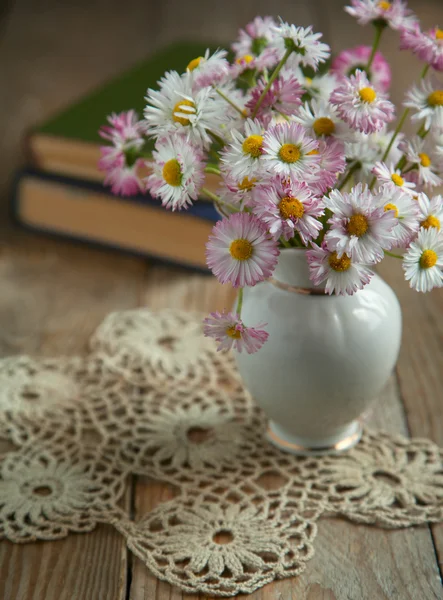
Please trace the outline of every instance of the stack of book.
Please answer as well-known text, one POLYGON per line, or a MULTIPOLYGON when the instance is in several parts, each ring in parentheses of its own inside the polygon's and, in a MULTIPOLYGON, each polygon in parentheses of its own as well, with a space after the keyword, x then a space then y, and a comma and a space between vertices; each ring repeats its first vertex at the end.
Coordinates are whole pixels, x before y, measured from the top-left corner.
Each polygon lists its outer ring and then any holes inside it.
MULTIPOLYGON (((179 264, 199 269, 206 269, 204 252, 206 240, 218 215, 210 202, 201 199, 186 211, 176 212, 166 211, 158 201, 146 195, 128 198, 118 198, 103 186, 104 174, 97 168, 102 142, 97 130, 105 123, 107 114, 135 108, 142 115, 147 87, 154 87, 165 71, 173 69, 183 73, 190 60, 205 53, 206 45, 189 42, 171 46, 106 84, 53 118, 29 132, 26 141, 29 167, 17 175, 12 201, 14 219, 22 226, 41 232, 179 264)), ((207 187, 214 189, 215 182, 207 180, 207 187)))

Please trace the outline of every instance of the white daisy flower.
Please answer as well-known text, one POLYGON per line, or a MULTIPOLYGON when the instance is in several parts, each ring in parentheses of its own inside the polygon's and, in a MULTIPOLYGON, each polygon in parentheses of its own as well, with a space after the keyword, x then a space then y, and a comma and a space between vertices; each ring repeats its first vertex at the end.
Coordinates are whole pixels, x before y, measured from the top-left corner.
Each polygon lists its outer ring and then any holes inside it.
POLYGON ((443 237, 436 228, 421 228, 416 239, 410 246, 403 259, 403 266, 406 280, 410 282, 410 287, 415 289, 420 292, 426 292, 430 291, 435 287, 443 287, 443 237))
POLYGON ((411 194, 415 187, 415 183, 408 181, 402 177, 401 170, 396 170, 393 164, 387 165, 383 162, 377 162, 374 166, 372 172, 380 183, 386 185, 393 191, 397 188, 401 189, 403 192, 411 194))
POLYGON ((355 132, 345 123, 339 117, 336 108, 325 101, 320 101, 312 100, 311 103, 306 102, 303 106, 299 108, 298 112, 292 119, 304 126, 312 137, 335 137, 345 141, 351 141, 355 140, 355 132))
POLYGON ((317 168, 318 170, 320 161, 318 153, 319 143, 306 135, 304 128, 299 124, 294 122, 290 123, 285 122, 276 124, 268 129, 264 136, 263 147, 263 160, 266 163, 265 168, 275 173, 287 176, 292 176, 301 179, 308 174, 309 175, 317 168))
POLYGON ((149 89, 145 99, 148 103, 144 111, 147 133, 156 137, 178 133, 201 146, 208 147, 212 141, 208 131, 214 131, 226 120, 227 104, 213 89, 209 87, 202 89, 195 93, 192 90, 192 75, 188 73, 181 77, 177 72, 172 71, 167 73, 160 81, 160 90, 149 89))
POLYGON ((412 121, 419 121, 424 120, 424 125, 427 130, 433 127, 443 127, 443 83, 439 82, 434 78, 422 79, 419 85, 414 85, 407 93, 404 105, 417 111, 411 118, 412 121))
POLYGON ((176 135, 159 140, 153 153, 154 162, 151 163, 152 173, 146 180, 147 187, 153 195, 162 198, 162 204, 167 208, 174 210, 184 208, 198 198, 198 194, 204 182, 204 165, 200 153, 188 142, 182 136, 176 135))
POLYGON ((306 253, 309 266, 310 278, 315 285, 319 286, 326 280, 325 292, 329 294, 350 295, 363 288, 371 279, 373 272, 366 266, 355 261, 344 252, 340 258, 336 251, 330 251, 324 243, 321 247, 312 242, 310 249, 306 253))
POLYGON ((359 163, 362 177, 366 178, 371 172, 375 162, 382 156, 379 148, 369 142, 369 138, 373 136, 365 136, 365 140, 358 137, 356 142, 345 142, 345 154, 347 159, 352 163, 359 163))
POLYGON ((337 251, 338 259, 346 253, 352 260, 366 264, 378 263, 384 256, 383 250, 391 248, 395 240, 392 234, 392 229, 396 226, 398 221, 393 211, 386 211, 380 206, 367 186, 358 183, 349 193, 342 193, 337 190, 332 190, 329 195, 324 197, 325 206, 333 212, 333 217, 328 220, 331 226, 325 237, 329 249, 337 251))
POLYGON ((417 136, 410 140, 406 141, 402 146, 408 161, 416 166, 418 170, 418 174, 419 184, 430 187, 434 187, 442 184, 443 182, 439 175, 443 161, 441 157, 436 157, 434 151, 434 144, 430 144, 425 140, 417 136))
POLYGON ((437 195, 430 199, 426 194, 422 193, 418 195, 417 201, 420 212, 420 227, 427 229, 432 228, 440 230, 443 222, 443 196, 437 195))
POLYGON ((412 196, 401 189, 393 187, 389 185, 384 185, 379 191, 376 198, 385 211, 392 211, 397 219, 397 223, 392 231, 395 241, 394 246, 403 248, 408 246, 411 241, 415 236, 419 228, 419 207, 417 202, 412 196))
MULTIPOLYGON (((368 135, 360 134, 362 139, 371 146, 378 149, 380 159, 382 157, 391 141, 393 132, 388 130, 386 126, 380 130, 368 135)), ((404 138, 404 133, 398 133, 384 162, 396 164, 399 161, 403 154, 403 152, 400 148, 402 142, 404 138)))
POLYGON ((313 33, 312 26, 306 28, 300 27, 281 21, 279 26, 274 28, 275 36, 270 44, 277 49, 282 57, 287 50, 290 49, 299 56, 300 64, 311 67, 315 70, 317 70, 319 63, 325 62, 330 57, 330 49, 328 45, 319 41, 322 36, 322 33, 313 33))
POLYGON ((191 60, 187 66, 187 71, 192 73, 192 86, 195 91, 203 87, 217 85, 224 81, 229 76, 229 64, 226 58, 227 54, 227 50, 218 50, 211 55, 208 48, 204 55, 191 60))
POLYGON ((228 146, 221 154, 221 160, 227 167, 235 179, 239 181, 246 177, 252 179, 257 176, 262 166, 262 161, 264 138, 263 126, 256 118, 255 120, 247 119, 244 125, 244 133, 237 131, 231 131, 232 141, 228 146))

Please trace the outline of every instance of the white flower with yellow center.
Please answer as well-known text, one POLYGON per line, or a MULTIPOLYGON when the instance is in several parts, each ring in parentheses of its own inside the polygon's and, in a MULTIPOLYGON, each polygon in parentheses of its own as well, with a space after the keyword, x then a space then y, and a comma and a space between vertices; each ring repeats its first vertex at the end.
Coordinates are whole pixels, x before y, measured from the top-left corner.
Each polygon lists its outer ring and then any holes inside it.
POLYGON ((328 221, 331 226, 325 237, 329 250, 336 251, 339 259, 345 254, 354 261, 366 264, 378 263, 384 256, 383 250, 389 250, 395 241, 392 231, 398 222, 393 210, 385 211, 368 187, 358 183, 349 193, 342 193, 337 190, 332 190, 329 195, 324 197, 325 206, 332 211, 333 215, 328 221))
POLYGON ((406 193, 401 189, 394 189, 388 185, 384 185, 379 191, 376 198, 385 211, 392 211, 397 219, 397 223, 393 229, 392 233, 395 239, 394 246, 403 248, 408 246, 417 233, 419 226, 420 213, 418 204, 411 194, 406 193))
POLYGON ((434 228, 440 231, 443 224, 443 198, 440 194, 435 196, 430 199, 426 194, 422 193, 418 195, 417 200, 420 212, 420 227, 427 229, 434 228))
POLYGON ((439 175, 442 169, 443 161, 441 157, 436 156, 433 145, 428 144, 426 140, 417 136, 411 140, 403 143, 403 149, 409 162, 416 166, 418 173, 419 184, 429 187, 434 187, 442 184, 443 182, 439 175))
POLYGON ((160 90, 148 89, 146 98, 147 104, 144 113, 147 134, 156 137, 178 133, 187 139, 203 147, 208 147, 213 142, 209 132, 219 130, 220 126, 226 121, 228 104, 210 87, 203 88, 197 92, 192 91, 192 73, 188 72, 181 77, 176 71, 170 71, 160 81, 160 90))
POLYGON ((426 292, 430 291, 435 287, 443 287, 443 237, 437 228, 421 228, 416 239, 410 246, 403 259, 403 266, 406 280, 410 282, 410 286, 420 292, 426 292))
POLYGON ((443 82, 439 81, 434 78, 421 80, 420 85, 415 85, 407 92, 406 97, 405 106, 417 111, 411 118, 412 121, 424 121, 424 125, 427 130, 433 127, 443 127, 443 82))
POLYGON ((153 153, 152 174, 146 179, 147 187, 152 195, 161 198, 163 206, 173 210, 184 208, 197 198, 204 181, 204 166, 199 153, 194 147, 181 136, 176 135, 159 140, 153 153))
POLYGON ((393 191, 399 189, 406 193, 412 194, 415 187, 415 183, 406 180, 402 175, 400 170, 396 170, 393 164, 388 166, 383 162, 377 162, 372 171, 376 177, 380 184, 388 186, 393 191))
POLYGON ((338 138, 344 141, 354 141, 356 137, 355 132, 345 123, 339 117, 336 108, 326 101, 320 101, 312 100, 311 103, 306 102, 303 106, 299 108, 298 112, 293 118, 294 121, 299 123, 305 127, 313 138, 338 138))
POLYGON ((192 86, 195 91, 203 87, 211 86, 219 84, 225 80, 229 74, 229 64, 226 58, 227 54, 227 50, 218 50, 211 55, 209 49, 207 49, 204 56, 199 56, 190 61, 187 66, 187 71, 192 73, 192 86))
POLYGON ((264 141, 263 134, 263 125, 257 120, 248 119, 245 123, 244 128, 244 133, 237 131, 231 131, 232 141, 222 153, 221 160, 229 170, 233 178, 241 182, 246 177, 250 180, 257 176, 262 168, 263 145, 264 141))
POLYGON ((281 58, 289 48, 299 57, 300 64, 306 67, 311 67, 316 71, 319 64, 324 62, 330 57, 330 49, 328 45, 319 41, 322 36, 322 33, 313 33, 312 26, 306 28, 300 27, 281 21, 278 27, 274 27, 275 37, 271 42, 271 46, 276 48, 279 52, 281 58))
POLYGON ((263 148, 263 160, 265 163, 265 168, 271 172, 287 176, 293 176, 301 180, 307 175, 311 175, 314 171, 319 169, 320 158, 318 151, 319 144, 318 141, 308 137, 304 129, 300 124, 292 122, 291 123, 283 122, 270 127, 267 131, 264 137, 263 148))

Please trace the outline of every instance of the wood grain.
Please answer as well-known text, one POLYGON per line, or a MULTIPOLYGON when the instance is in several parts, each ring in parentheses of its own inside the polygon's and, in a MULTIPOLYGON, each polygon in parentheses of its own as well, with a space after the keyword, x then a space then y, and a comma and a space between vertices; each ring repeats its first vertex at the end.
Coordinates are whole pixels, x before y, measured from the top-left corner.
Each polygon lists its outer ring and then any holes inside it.
MULTIPOLYGON (((87 339, 104 316, 111 310, 133 307, 137 304, 145 267, 138 261, 26 237, 14 240, 0 255, 0 275, 2 283, 0 298, 0 350, 2 355, 20 352, 53 356, 60 354, 72 354, 84 351, 87 339)), ((102 525, 89 535, 72 534, 65 540, 24 545, 15 545, 5 541, 0 544, 0 597, 9 600, 124 600, 126 596, 127 568, 127 551, 123 538, 112 527, 102 525)), ((124 505, 129 508, 129 492, 124 500, 124 505)))

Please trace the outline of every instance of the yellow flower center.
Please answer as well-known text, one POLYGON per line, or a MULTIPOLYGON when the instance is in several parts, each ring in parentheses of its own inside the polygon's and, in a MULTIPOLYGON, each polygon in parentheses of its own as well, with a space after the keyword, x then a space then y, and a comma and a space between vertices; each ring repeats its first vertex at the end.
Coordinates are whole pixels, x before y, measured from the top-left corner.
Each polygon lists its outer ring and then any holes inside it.
POLYGON ((429 215, 427 218, 420 223, 421 227, 428 229, 432 227, 439 229, 440 229, 441 224, 439 219, 433 215, 429 215))
POLYGON ((202 60, 204 60, 204 58, 200 56, 190 61, 188 65, 187 66, 187 70, 193 71, 195 69, 199 66, 202 60))
POLYGON ((257 158, 261 155, 262 151, 263 140, 263 136, 259 135, 249 135, 244 141, 242 145, 242 149, 245 154, 248 154, 254 158, 257 158))
POLYGON ((360 214, 356 214, 351 216, 347 225, 347 231, 350 235, 354 235, 358 237, 362 237, 367 231, 369 226, 367 219, 364 215, 360 214))
POLYGON ((314 121, 313 126, 314 131, 317 136, 323 135, 328 136, 334 133, 335 129, 335 124, 330 118, 326 117, 320 117, 314 121))
POLYGON ((385 205, 384 210, 386 212, 390 210, 391 210, 395 211, 395 215, 398 219, 399 213, 398 207, 394 204, 392 203, 389 203, 385 205))
POLYGON ((438 40, 443 40, 443 30, 437 28, 435 34, 435 38, 438 40))
POLYGON ((288 196, 280 200, 279 207, 280 214, 283 219, 299 219, 303 217, 304 213, 304 209, 303 205, 300 200, 288 196))
POLYGON ((421 166, 425 167, 429 167, 431 164, 431 160, 428 154, 424 153, 419 153, 418 155, 420 159, 420 162, 421 166))
POLYGON ((351 260, 347 254, 343 254, 341 258, 338 259, 337 252, 332 252, 329 256, 328 261, 331 268, 335 271, 340 272, 344 272, 348 270, 351 266, 351 260))
POLYGON ((372 103, 376 98, 376 93, 374 89, 370 87, 365 87, 359 90, 359 94, 361 101, 368 103, 372 103))
POLYGON ((319 153, 319 150, 315 149, 307 153, 307 156, 316 155, 320 154, 319 153))
POLYGON ((422 252, 419 263, 421 268, 424 269, 428 269, 433 267, 437 264, 438 256, 436 252, 432 250, 429 249, 422 252))
POLYGON ((247 177, 246 176, 238 186, 239 190, 249 191, 253 189, 257 180, 256 178, 252 178, 251 180, 247 177))
POLYGON ((236 63, 239 64, 244 64, 244 63, 248 64, 252 62, 254 58, 252 55, 248 54, 236 59, 236 63))
POLYGON ((428 104, 431 106, 442 106, 443 104, 443 90, 434 90, 428 97, 428 104))
POLYGON ((234 327, 236 326, 231 326, 226 329, 226 334, 230 337, 234 339, 240 339, 241 337, 241 332, 234 327))
POLYGON ((282 145, 279 151, 279 158, 284 162, 288 163, 292 163, 297 162, 300 158, 301 154, 299 148, 293 144, 288 143, 282 145))
POLYGON ((164 164, 162 172, 163 178, 169 185, 176 187, 181 185, 182 179, 181 167, 177 159, 171 159, 164 164))
POLYGON ((399 175, 395 173, 391 175, 391 179, 395 185, 399 186, 400 187, 404 185, 404 179, 399 175))
POLYGON ((309 77, 305 77, 305 83, 309 86, 311 86, 313 81, 313 79, 309 77))
POLYGON ((184 126, 189 125, 191 121, 185 117, 176 116, 175 112, 187 112, 182 110, 183 106, 191 107, 195 112, 195 105, 192 101, 186 100, 181 100, 175 104, 173 111, 173 120, 179 123, 184 126))
POLYGON ((378 3, 378 7, 384 11, 386 11, 390 9, 391 7, 391 3, 388 1, 383 0, 378 3))
POLYGON ((229 249, 230 254, 234 259, 243 261, 251 258, 253 251, 253 245, 249 240, 242 238, 235 240, 231 242, 229 249))

